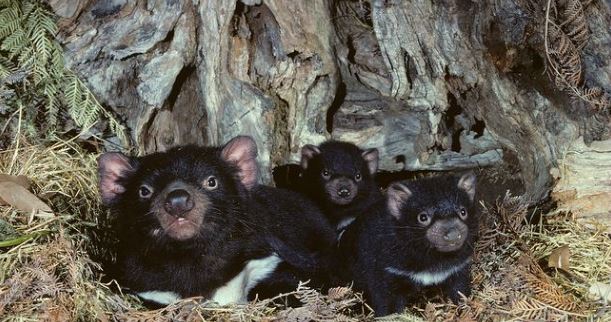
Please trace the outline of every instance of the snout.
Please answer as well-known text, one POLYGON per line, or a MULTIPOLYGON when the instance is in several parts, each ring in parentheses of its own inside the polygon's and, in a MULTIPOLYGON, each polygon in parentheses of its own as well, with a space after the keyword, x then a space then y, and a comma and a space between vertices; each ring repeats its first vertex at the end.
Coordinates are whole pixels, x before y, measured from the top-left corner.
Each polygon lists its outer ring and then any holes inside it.
POLYGON ((430 243, 440 252, 450 252, 458 250, 463 247, 468 235, 468 227, 461 221, 457 219, 446 219, 442 220, 438 220, 429 227, 426 233, 426 236, 430 243))
POLYGON ((341 187, 340 187, 337 193, 340 198, 347 198, 351 196, 351 191, 349 187, 345 186, 341 187))
POLYGON ((164 209, 171 215, 177 217, 183 217, 185 213, 193 209, 194 205, 193 199, 189 192, 183 189, 178 188, 170 191, 167 195, 164 204, 164 209))
POLYGON ((178 180, 166 186, 152 205, 152 209, 156 216, 162 229, 168 237, 178 240, 187 240, 198 234, 202 228, 204 217, 206 212, 210 205, 210 201, 206 195, 201 192, 195 187, 187 183, 178 180))
POLYGON ((451 243, 456 243, 461 242, 462 238, 462 235, 458 228, 454 227, 448 229, 443 236, 443 238, 446 242, 451 243))
POLYGON ((326 193, 331 202, 340 205, 346 205, 352 202, 358 193, 358 188, 355 182, 345 177, 341 177, 330 180, 325 186, 326 193))

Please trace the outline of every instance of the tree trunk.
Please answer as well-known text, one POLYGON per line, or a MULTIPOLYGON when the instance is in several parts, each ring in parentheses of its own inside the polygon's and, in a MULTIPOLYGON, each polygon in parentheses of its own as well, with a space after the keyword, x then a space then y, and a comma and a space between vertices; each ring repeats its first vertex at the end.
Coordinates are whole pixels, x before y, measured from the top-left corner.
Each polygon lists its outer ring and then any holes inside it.
POLYGON ((548 16, 546 4, 527 0, 491 1, 312 0, 306 1, 257 0, 189 1, 163 0, 118 0, 100 1, 74 0, 71 7, 50 3, 63 18, 62 39, 70 67, 83 77, 102 103, 124 119, 139 152, 150 152, 181 144, 221 144, 237 134, 251 134, 258 143, 263 181, 270 182, 272 167, 298 161, 300 146, 332 138, 352 141, 364 147, 379 147, 382 170, 450 170, 492 165, 502 162, 507 152, 517 157, 528 196, 535 202, 548 196, 559 160, 579 137, 587 143, 609 137, 609 111, 604 93, 611 93, 610 3, 602 1, 551 0, 548 16), (596 104, 572 97, 577 92, 550 73, 550 60, 563 73, 565 47, 577 55, 571 66, 579 69, 575 78, 582 96, 601 98, 596 104), (583 42, 571 43, 576 38, 562 21, 587 23, 583 42), (578 5, 578 15, 565 16, 570 5, 578 5), (564 46, 562 35, 569 35, 569 46, 564 46))

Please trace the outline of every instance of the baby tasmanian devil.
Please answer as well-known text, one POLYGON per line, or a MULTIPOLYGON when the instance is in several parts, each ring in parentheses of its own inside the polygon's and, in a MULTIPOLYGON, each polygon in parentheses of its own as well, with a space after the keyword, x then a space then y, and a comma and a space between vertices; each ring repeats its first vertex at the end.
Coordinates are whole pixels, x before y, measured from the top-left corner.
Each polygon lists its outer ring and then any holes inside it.
POLYGON ((341 231, 366 209, 370 207, 381 195, 374 180, 378 165, 378 152, 375 148, 363 150, 353 144, 339 141, 327 141, 318 146, 306 145, 302 148, 302 156, 301 161, 303 186, 301 188, 302 192, 312 198, 321 208, 331 223, 341 231))
POLYGON ((221 147, 206 147, 186 146, 141 157, 129 157, 120 153, 105 153, 99 158, 100 190, 102 201, 116 215, 119 244, 117 259, 117 278, 122 286, 129 288, 149 303, 165 305, 184 297, 202 296, 222 304, 241 303, 254 296, 267 297, 295 289, 300 280, 314 280, 325 270, 315 266, 319 263, 307 258, 335 247, 335 233, 324 217, 313 204, 299 194, 257 184, 257 147, 251 137, 238 136, 221 147), (303 263, 314 263, 306 268, 303 263))
POLYGON ((470 282, 470 263, 478 228, 478 219, 475 201, 476 178, 474 174, 470 173, 459 177, 448 176, 423 179, 415 182, 395 182, 388 188, 387 199, 374 206, 371 212, 359 218, 347 230, 340 240, 340 251, 346 262, 356 288, 363 292, 378 316, 402 311, 410 301, 426 288, 437 286, 455 303, 461 299, 461 294, 468 297, 471 293, 470 282))

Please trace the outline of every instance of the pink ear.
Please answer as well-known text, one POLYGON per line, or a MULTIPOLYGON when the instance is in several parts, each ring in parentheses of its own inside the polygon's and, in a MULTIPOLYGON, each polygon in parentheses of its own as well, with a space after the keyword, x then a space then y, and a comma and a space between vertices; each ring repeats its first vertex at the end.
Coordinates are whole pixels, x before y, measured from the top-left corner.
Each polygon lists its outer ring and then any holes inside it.
POLYGON ((388 208, 390 212, 396 219, 400 219, 402 215, 400 211, 403 204, 406 201, 413 195, 412 191, 406 186, 400 183, 394 183, 390 185, 387 191, 388 201, 388 208))
POLYGON ((130 162, 130 158, 119 152, 110 152, 102 154, 98 159, 99 188, 103 204, 108 205, 112 203, 120 194, 124 193, 126 189, 119 181, 135 171, 130 162))
POLYGON ((257 154, 257 147, 255 141, 249 136, 237 136, 229 141, 224 147, 221 152, 221 157, 226 161, 234 164, 238 167, 240 180, 247 189, 253 188, 257 182, 257 174, 258 168, 256 160, 257 154))
POLYGON ((460 178, 458 182, 458 188, 464 190, 472 201, 474 200, 476 189, 476 177, 474 173, 473 172, 469 172, 460 177, 460 178))
POLYGON ((306 144, 308 145, 303 146, 301 150, 301 166, 303 169, 307 169, 309 161, 317 155, 321 153, 318 147, 310 144, 306 144))
POLYGON ((378 166, 379 155, 378 154, 378 150, 374 148, 370 149, 368 149, 364 151, 363 150, 362 156, 365 161, 366 161, 370 174, 373 175, 377 172, 378 166))

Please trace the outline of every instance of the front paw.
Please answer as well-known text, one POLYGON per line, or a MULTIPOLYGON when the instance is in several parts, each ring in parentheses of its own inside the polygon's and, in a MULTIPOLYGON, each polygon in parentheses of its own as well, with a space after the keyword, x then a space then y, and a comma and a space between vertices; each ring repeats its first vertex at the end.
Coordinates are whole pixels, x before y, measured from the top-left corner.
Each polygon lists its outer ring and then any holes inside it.
POLYGON ((471 293, 471 291, 470 287, 466 287, 468 288, 454 289, 448 291, 448 296, 450 299, 454 304, 458 304, 462 302, 464 302, 465 299, 470 297, 471 293))
POLYGON ((444 293, 451 299, 453 303, 457 304, 463 301, 464 298, 470 297, 471 293, 471 283, 470 274, 468 270, 463 270, 458 273, 450 278, 446 283, 444 289, 444 293))

